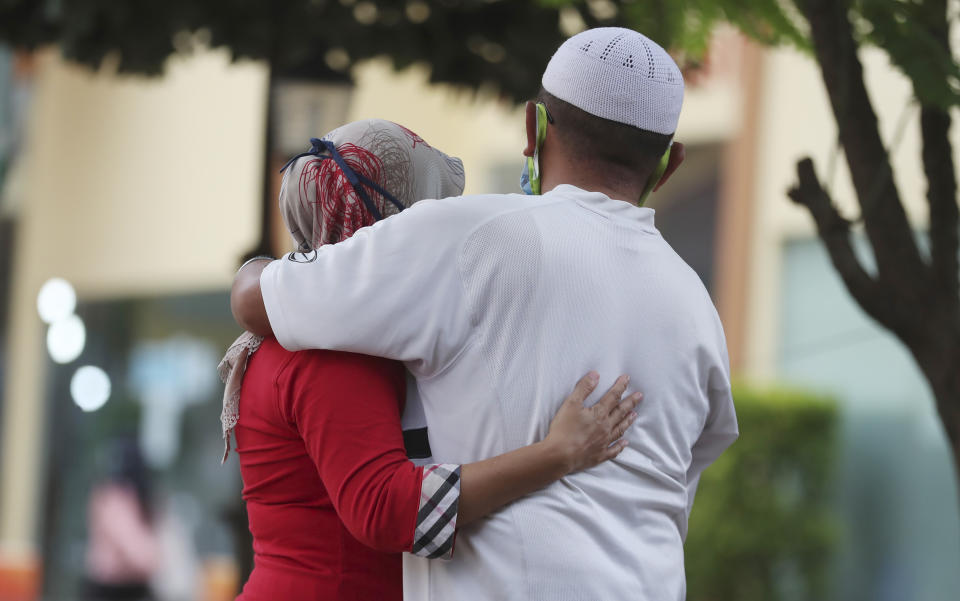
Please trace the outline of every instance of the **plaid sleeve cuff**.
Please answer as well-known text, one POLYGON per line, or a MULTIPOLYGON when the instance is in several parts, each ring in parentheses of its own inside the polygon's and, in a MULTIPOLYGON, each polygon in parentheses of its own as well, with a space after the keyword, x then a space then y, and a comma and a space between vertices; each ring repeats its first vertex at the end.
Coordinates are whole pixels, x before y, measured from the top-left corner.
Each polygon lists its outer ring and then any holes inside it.
POLYGON ((432 559, 450 559, 453 553, 460 492, 460 480, 461 466, 456 464, 435 464, 424 467, 419 508, 411 554, 432 559))

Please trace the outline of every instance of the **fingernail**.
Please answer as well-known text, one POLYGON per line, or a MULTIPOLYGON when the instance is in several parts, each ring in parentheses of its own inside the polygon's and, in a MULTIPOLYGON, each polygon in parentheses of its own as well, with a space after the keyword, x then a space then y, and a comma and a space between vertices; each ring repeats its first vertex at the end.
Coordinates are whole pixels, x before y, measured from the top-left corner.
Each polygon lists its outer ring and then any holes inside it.
POLYGON ((642 399, 643 398, 643 394, 639 392, 637 392, 632 395, 632 396, 635 401, 638 401, 642 399))
POLYGON ((599 378, 599 374, 595 371, 590 371, 587 376, 589 381, 594 384, 598 382, 599 378))
POLYGON ((629 417, 629 421, 632 422, 638 417, 638 414, 635 412, 631 412, 629 417))

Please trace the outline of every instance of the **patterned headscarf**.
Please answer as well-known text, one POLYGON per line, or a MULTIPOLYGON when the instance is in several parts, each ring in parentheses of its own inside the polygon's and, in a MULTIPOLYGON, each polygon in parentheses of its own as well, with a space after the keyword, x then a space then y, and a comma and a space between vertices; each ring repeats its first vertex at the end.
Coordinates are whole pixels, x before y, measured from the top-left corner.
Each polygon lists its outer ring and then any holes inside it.
MULTIPOLYGON (((430 146, 420 136, 400 125, 379 118, 351 123, 336 129, 320 139, 311 139, 311 150, 293 158, 285 167, 280 196, 280 211, 299 252, 309 252, 320 246, 345 240, 359 229, 396 213, 422 199, 461 195, 464 184, 463 162, 430 146)), ((230 347, 218 367, 218 372, 225 385, 221 421, 225 445, 224 462, 230 450, 230 434, 238 420, 240 390, 248 359, 259 347, 262 338, 245 331, 230 347)))
POLYGON ((280 211, 299 251, 308 251, 325 244, 338 242, 348 238, 357 230, 426 198, 443 198, 463 193, 464 173, 461 161, 433 148, 414 132, 389 121, 375 119, 350 123, 331 132, 321 140, 312 140, 314 146, 310 152, 299 155, 288 163, 280 194, 280 211), (350 170, 358 177, 350 178, 350 170))

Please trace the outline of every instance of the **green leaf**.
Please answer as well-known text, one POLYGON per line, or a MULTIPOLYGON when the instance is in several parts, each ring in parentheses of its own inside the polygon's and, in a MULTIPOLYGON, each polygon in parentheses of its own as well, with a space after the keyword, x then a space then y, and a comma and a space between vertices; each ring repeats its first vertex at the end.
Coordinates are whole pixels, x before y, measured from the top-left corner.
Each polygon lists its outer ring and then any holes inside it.
POLYGON ((947 37, 946 1, 942 0, 856 0, 853 4, 853 17, 857 26, 856 30, 861 41, 881 48, 890 56, 891 62, 903 72, 911 81, 917 98, 922 102, 946 108, 960 105, 960 67, 945 41, 947 37))

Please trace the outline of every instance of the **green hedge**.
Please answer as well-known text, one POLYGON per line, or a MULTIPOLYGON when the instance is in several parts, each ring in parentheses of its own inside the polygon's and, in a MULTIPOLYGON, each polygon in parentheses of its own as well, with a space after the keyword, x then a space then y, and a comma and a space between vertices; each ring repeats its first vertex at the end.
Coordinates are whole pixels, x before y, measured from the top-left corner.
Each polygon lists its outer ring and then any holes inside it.
POLYGON ((702 476, 691 517, 686 547, 688 601, 791 601, 824 599, 826 592, 828 572, 837 531, 831 512, 830 493, 839 417, 834 401, 787 390, 761 390, 738 386, 734 391, 741 436, 702 476))

